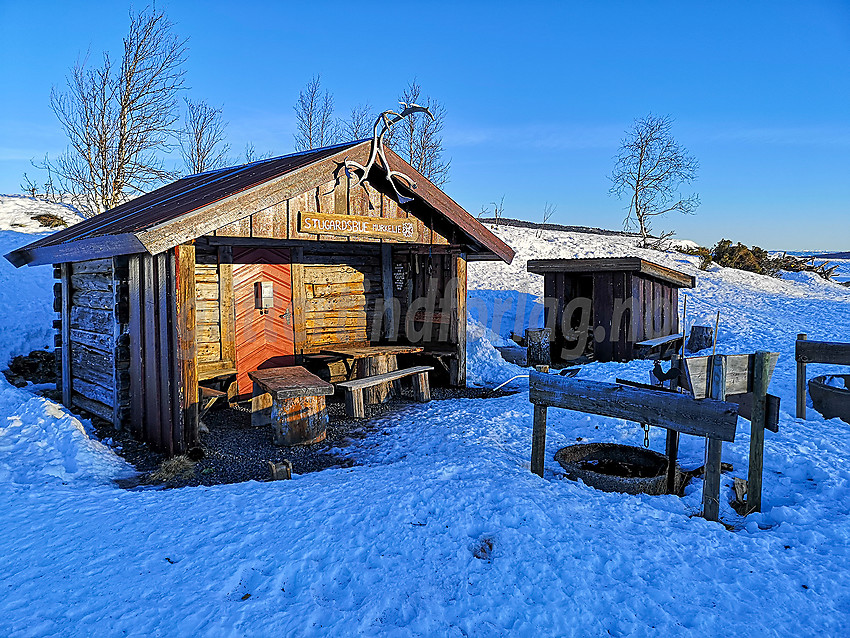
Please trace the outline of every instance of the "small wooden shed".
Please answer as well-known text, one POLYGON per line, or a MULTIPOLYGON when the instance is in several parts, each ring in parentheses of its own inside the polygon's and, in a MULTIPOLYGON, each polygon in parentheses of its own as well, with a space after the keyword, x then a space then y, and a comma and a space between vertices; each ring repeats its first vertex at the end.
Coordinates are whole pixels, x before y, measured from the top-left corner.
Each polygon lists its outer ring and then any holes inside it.
POLYGON ((563 362, 588 354, 598 361, 629 361, 636 356, 636 344, 677 334, 679 330, 678 288, 694 288, 694 277, 637 257, 617 258, 557 259, 529 260, 526 270, 544 276, 545 325, 553 329, 552 362, 563 362))
POLYGON ((466 385, 466 264, 469 259, 512 261, 513 251, 455 202, 390 150, 385 151, 391 169, 403 172, 417 182, 414 190, 400 183, 404 204, 386 180, 386 168, 376 164, 361 185, 343 167, 346 159, 366 164, 372 142, 367 139, 189 176, 7 254, 14 266, 55 264, 57 349, 61 366, 60 386, 66 406, 76 405, 121 427, 130 427, 138 437, 171 454, 186 451, 198 438, 199 385, 227 379, 232 398, 251 398, 250 371, 301 363, 306 357, 331 347, 418 343, 424 354, 443 363, 452 385, 466 385))

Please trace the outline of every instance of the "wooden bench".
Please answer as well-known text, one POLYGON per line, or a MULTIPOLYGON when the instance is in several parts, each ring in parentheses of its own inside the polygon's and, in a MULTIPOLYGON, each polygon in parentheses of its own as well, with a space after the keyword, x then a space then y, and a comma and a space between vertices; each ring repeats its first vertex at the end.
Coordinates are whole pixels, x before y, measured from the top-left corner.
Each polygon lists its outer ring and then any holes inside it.
POLYGON ((430 391, 428 373, 433 370, 433 366, 416 366, 409 368, 393 371, 358 379, 337 383, 336 386, 346 389, 345 400, 346 412, 348 416, 356 418, 366 418, 364 395, 364 390, 378 385, 410 376, 413 378, 414 399, 420 402, 430 402, 430 391))
POLYGON ((667 336, 661 337, 634 343, 634 357, 640 359, 668 359, 673 354, 679 351, 684 341, 684 336, 680 333, 667 336))
POLYGON ((319 442, 325 439, 328 420, 324 396, 334 394, 334 387, 309 372, 301 366, 264 369, 252 372, 248 375, 254 383, 252 403, 252 425, 257 426, 272 424, 274 431, 274 442, 278 445, 302 445, 319 442))

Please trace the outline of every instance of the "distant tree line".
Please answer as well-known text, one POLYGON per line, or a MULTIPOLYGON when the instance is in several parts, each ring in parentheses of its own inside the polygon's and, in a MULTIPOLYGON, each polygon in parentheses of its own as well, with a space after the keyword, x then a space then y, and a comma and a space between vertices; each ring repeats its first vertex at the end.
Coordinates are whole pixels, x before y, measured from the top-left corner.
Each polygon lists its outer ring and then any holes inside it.
MULTIPOLYGON (((39 184, 24 173, 21 189, 31 195, 69 201, 83 214, 91 217, 182 175, 200 173, 243 161, 248 163, 273 155, 269 152, 258 155, 252 142, 247 143, 242 158, 231 157, 222 108, 183 96, 187 41, 176 36, 164 12, 153 6, 131 14, 119 61, 105 51, 97 65, 84 56, 71 67, 64 90, 52 89, 49 102, 68 140, 68 146, 59 156, 32 163, 45 174, 44 180, 39 184), (167 168, 163 160, 176 147, 182 159, 182 168, 167 168)), ((370 136, 377 115, 368 103, 354 107, 345 119, 334 117, 333 96, 322 88, 318 74, 308 82, 295 103, 296 123, 295 150, 305 150, 370 136)), ((444 160, 441 134, 445 112, 443 106, 431 98, 422 96, 420 87, 414 79, 404 90, 398 100, 429 106, 435 118, 418 117, 394 128, 387 142, 425 176, 439 185, 447 181, 450 162, 444 160)))

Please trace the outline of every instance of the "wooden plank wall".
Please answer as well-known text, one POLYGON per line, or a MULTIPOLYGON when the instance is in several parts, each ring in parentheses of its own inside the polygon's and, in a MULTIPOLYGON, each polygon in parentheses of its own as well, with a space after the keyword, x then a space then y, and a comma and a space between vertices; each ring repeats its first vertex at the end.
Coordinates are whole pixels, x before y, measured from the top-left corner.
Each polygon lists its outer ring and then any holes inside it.
POLYGON ((108 421, 121 429, 129 410, 129 351, 127 337, 127 325, 129 313, 127 283, 127 259, 122 257, 117 257, 64 264, 59 268, 60 284, 56 289, 59 333, 56 340, 57 351, 60 355, 62 375, 58 381, 59 387, 63 389, 63 402, 80 408, 108 421))
POLYGON ((635 311, 635 342, 671 335, 678 332, 679 328, 678 309, 678 289, 659 280, 635 274, 632 277, 632 285, 633 307, 635 311))
POLYGON ((195 280, 196 320, 196 353, 198 364, 198 373, 201 380, 210 378, 236 368, 235 337, 235 311, 232 274, 232 248, 228 246, 213 247, 201 245, 196 247, 195 280))
POLYGON ((340 254, 339 249, 328 245, 317 244, 315 248, 305 247, 300 258, 302 266, 298 274, 304 290, 304 344, 299 353, 314 352, 335 345, 365 344, 380 339, 380 334, 374 335, 374 325, 377 300, 382 297, 381 256, 379 245, 360 245, 355 254, 340 254))

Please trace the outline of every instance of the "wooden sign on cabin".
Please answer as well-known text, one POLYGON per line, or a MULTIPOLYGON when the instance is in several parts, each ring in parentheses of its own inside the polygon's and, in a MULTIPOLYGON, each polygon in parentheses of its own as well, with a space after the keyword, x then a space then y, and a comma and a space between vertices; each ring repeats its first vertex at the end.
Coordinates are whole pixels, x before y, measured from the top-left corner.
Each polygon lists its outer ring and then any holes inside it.
POLYGON ((392 239, 398 241, 417 241, 416 225, 411 221, 404 219, 391 219, 365 216, 325 214, 312 212, 301 212, 299 218, 299 231, 305 233, 343 235, 352 238, 367 237, 371 238, 392 239))

